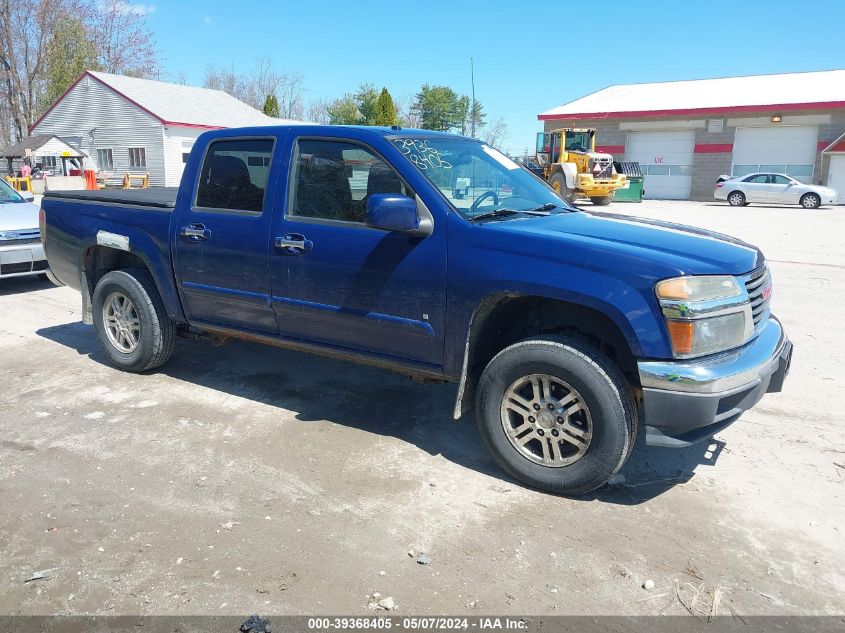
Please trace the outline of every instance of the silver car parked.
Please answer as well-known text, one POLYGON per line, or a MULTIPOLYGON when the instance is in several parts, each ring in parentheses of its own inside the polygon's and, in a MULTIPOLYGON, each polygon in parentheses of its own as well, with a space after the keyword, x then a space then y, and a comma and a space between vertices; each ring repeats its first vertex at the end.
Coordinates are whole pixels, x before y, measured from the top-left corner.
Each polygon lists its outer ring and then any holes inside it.
POLYGON ((39 274, 47 274, 48 266, 41 240, 39 226, 39 207, 32 203, 32 194, 27 192, 24 196, 13 189, 0 177, 0 278, 39 274))
POLYGON ((714 196, 718 200, 726 200, 732 206, 745 206, 750 203, 778 204, 799 205, 808 209, 814 209, 824 204, 838 204, 838 192, 834 189, 822 186, 802 183, 788 175, 776 173, 754 173, 733 178, 722 177, 716 182, 714 196))

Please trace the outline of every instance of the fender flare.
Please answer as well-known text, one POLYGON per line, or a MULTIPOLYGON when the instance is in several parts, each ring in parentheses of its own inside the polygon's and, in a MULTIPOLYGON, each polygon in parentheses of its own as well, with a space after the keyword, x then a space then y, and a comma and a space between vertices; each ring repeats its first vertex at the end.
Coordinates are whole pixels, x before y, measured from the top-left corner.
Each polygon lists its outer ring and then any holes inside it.
POLYGON ((615 324, 634 356, 641 354, 640 342, 637 338, 634 330, 623 314, 618 312, 611 304, 597 305, 590 305, 586 303, 566 300, 562 298, 537 295, 528 295, 524 293, 509 291, 503 291, 488 295, 481 300, 475 308, 471 316, 465 339, 462 367, 458 383, 458 390, 453 411, 453 419, 457 420, 465 413, 471 410, 473 406, 467 406, 467 398, 472 396, 474 386, 470 390, 468 382, 470 370, 469 363, 476 336, 480 330, 479 324, 483 323, 495 310, 501 301, 518 297, 535 296, 539 298, 569 303, 598 311, 605 315, 615 324))

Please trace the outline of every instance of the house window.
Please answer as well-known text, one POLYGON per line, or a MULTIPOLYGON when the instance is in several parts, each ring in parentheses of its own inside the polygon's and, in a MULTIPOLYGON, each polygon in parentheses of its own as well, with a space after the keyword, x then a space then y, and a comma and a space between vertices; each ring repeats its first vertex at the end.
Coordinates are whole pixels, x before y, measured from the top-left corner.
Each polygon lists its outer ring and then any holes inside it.
POLYGON ((190 152, 183 152, 182 155, 182 163, 185 164, 186 164, 190 155, 190 152))
POLYGON ((97 164, 100 170, 113 170, 114 168, 113 154, 111 149, 97 149, 97 164))
POLYGON ((57 164, 56 156, 43 156, 41 157, 37 157, 35 161, 36 164, 41 164, 42 168, 46 169, 49 168, 56 168, 57 164))
POLYGON ((142 167, 146 167, 146 163, 145 148, 129 148, 129 159, 130 167, 135 168, 142 167))

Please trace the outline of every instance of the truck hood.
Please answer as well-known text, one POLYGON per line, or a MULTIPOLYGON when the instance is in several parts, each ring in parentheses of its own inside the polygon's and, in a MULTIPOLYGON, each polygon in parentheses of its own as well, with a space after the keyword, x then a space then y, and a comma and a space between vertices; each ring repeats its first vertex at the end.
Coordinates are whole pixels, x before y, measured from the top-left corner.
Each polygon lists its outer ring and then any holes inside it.
POLYGON ((0 203, 0 232, 21 230, 26 229, 37 229, 39 225, 38 217, 39 209, 36 205, 29 203, 0 203))
POLYGON ((576 213, 566 213, 491 223, 487 226, 497 225, 497 229, 542 239, 564 240, 577 249, 580 254, 595 253, 596 258, 606 251, 622 252, 636 259, 649 259, 681 274, 740 274, 750 272, 764 263, 764 256, 756 247, 733 237, 694 227, 662 221, 608 213, 580 211, 576 213))

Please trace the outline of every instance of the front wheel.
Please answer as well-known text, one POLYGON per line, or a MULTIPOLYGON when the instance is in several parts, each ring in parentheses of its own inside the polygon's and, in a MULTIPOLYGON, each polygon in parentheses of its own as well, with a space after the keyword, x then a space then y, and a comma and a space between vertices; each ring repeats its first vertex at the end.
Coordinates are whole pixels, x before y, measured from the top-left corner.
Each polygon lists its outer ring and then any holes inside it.
POLYGON ((483 441, 501 467, 516 479, 530 486, 551 492, 573 495, 586 493, 606 483, 624 464, 636 435, 637 414, 630 389, 620 370, 598 351, 576 337, 550 337, 524 340, 506 348, 490 361, 482 375, 477 392, 477 421, 483 441))
POLYGON ((172 353, 175 340, 175 324, 168 318, 152 278, 145 270, 114 270, 103 276, 96 285, 92 300, 94 324, 100 346, 115 366, 126 371, 140 372, 163 365, 172 353))
POLYGON ((590 197, 590 199, 594 205, 602 206, 606 206, 612 203, 613 197, 612 193, 606 196, 594 197, 590 197))
POLYGON ((818 208, 821 204, 821 199, 817 194, 813 193, 808 193, 801 197, 800 203, 803 208, 810 209, 814 209, 818 208))
POLYGON ((549 182, 552 187, 564 201, 571 204, 574 203, 575 197, 575 192, 567 186, 565 175, 560 172, 553 174, 549 182))

